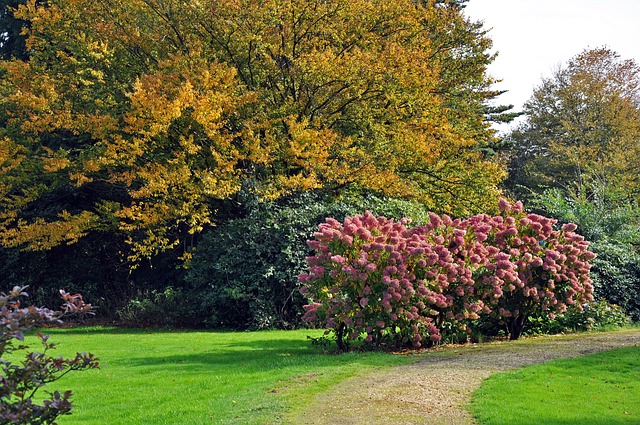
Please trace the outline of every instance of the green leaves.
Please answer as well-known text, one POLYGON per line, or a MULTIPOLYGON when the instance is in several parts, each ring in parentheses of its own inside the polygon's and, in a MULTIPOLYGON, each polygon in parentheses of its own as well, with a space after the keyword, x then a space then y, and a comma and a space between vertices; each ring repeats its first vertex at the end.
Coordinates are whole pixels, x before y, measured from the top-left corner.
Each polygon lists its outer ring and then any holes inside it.
POLYGON ((544 80, 524 107, 528 120, 510 135, 512 146, 509 187, 521 196, 527 196, 526 188, 538 192, 547 187, 556 187, 573 190, 582 185, 590 186, 602 184, 616 190, 621 197, 638 198, 638 138, 640 134, 640 66, 632 60, 622 60, 617 53, 605 48, 585 51, 573 58, 550 78, 544 80))

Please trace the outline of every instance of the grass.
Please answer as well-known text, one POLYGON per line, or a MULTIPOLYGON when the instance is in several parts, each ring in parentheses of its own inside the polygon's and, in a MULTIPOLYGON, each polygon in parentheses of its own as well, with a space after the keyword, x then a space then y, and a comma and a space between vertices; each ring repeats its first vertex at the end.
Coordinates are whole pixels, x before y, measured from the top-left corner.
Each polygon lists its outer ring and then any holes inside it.
POLYGON ((529 425, 543 423, 547 425, 566 425, 570 424, 607 425, 640 424, 640 347, 630 347, 572 359, 558 360, 517 370, 513 372, 496 374, 487 379, 474 394, 471 407, 472 411, 481 424, 488 425, 496 424, 529 425))
MULTIPOLYGON (((412 357, 381 353, 326 354, 310 346, 306 336, 321 336, 321 331, 201 332, 130 330, 102 328, 46 329, 58 347, 52 354, 70 356, 79 351, 92 352, 100 358, 101 369, 70 374, 46 389, 50 391, 72 389, 74 393, 74 410, 72 415, 60 418, 59 425, 178 424, 269 424, 286 423, 289 416, 299 411, 318 394, 339 381, 374 368, 389 367, 413 361, 412 357)), ((29 340, 33 348, 37 347, 33 339, 29 340)))

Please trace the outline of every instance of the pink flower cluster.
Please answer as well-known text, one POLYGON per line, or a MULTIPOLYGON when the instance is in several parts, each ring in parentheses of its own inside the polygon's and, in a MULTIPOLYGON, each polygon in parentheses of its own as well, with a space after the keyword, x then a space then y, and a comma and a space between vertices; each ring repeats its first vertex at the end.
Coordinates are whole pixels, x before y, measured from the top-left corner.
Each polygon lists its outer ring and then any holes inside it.
POLYGON ((319 323, 336 333, 339 346, 344 346, 344 338, 354 339, 366 333, 365 341, 376 344, 387 338, 396 344, 420 346, 427 340, 437 343, 444 323, 462 328, 483 315, 492 315, 513 323, 536 311, 547 311, 551 314, 564 312, 569 304, 580 304, 592 299, 588 260, 594 258, 583 238, 574 232, 576 225, 568 224, 558 230, 554 228, 556 221, 534 214, 524 214, 521 202, 510 205, 506 200, 500 200, 501 215, 493 217, 483 214, 464 220, 430 214, 430 224, 409 229, 407 220, 396 221, 367 213, 346 219, 344 224, 330 218, 320 225, 314 240, 307 242, 317 254, 307 258, 310 273, 299 276, 303 286, 301 291, 311 302, 305 306, 304 320, 319 323))

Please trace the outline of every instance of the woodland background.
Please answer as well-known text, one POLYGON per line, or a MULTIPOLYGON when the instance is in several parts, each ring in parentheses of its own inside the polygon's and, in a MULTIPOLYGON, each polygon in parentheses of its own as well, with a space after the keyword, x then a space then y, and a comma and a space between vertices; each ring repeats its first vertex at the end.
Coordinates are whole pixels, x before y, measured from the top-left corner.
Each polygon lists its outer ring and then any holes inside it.
POLYGON ((491 41, 482 25, 464 16, 465 1, 403 0, 394 1, 170 0, 8 0, 0 18, 0 112, 0 286, 29 285, 33 304, 55 305, 59 288, 81 293, 94 305, 101 320, 119 320, 131 325, 250 328, 292 328, 300 325, 303 301, 297 276, 305 270, 306 242, 327 216, 339 219, 369 210, 375 214, 426 222, 429 211, 459 217, 495 212, 500 195, 523 200, 527 209, 576 224, 597 255, 591 272, 598 297, 620 305, 635 321, 640 320, 640 235, 637 203, 640 195, 640 66, 604 47, 580 52, 538 86, 524 108, 525 121, 508 134, 498 136, 490 125, 517 117, 509 105, 495 106, 494 81, 488 75, 491 41))

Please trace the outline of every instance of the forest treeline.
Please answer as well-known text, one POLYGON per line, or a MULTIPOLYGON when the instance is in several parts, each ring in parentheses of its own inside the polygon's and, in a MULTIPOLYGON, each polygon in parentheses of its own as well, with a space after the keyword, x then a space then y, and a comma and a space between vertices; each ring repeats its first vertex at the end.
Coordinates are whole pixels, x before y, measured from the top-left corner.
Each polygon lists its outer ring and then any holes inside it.
POLYGON ((639 319, 638 195, 639 65, 605 48, 583 51, 537 87, 524 109, 525 120, 507 135, 497 136, 491 125, 517 117, 510 106, 496 106, 495 80, 486 70, 494 58, 486 28, 464 15, 464 0, 220 1, 134 0, 11 0, 0 12, 0 53, 0 228, 2 287, 28 286, 34 302, 51 305, 59 288, 83 293, 103 318, 117 318, 132 324, 250 328, 299 326, 304 302, 297 279, 309 254, 306 242, 327 216, 338 219, 364 212, 425 222, 429 211, 459 217, 496 212, 498 199, 505 194, 563 222, 575 222, 598 256, 592 270, 597 295, 618 304, 639 319))

